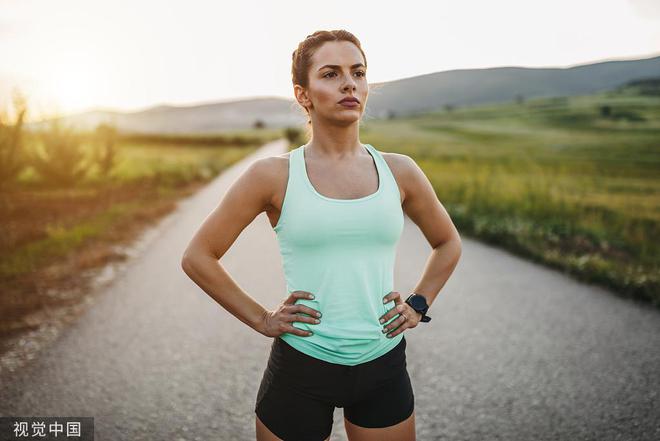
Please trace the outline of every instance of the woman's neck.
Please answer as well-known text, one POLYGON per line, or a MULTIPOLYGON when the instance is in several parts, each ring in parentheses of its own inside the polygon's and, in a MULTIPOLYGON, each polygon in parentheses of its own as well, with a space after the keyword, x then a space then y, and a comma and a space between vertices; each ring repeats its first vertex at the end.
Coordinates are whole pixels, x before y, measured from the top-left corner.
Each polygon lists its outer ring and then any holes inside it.
POLYGON ((359 130, 347 130, 345 129, 340 132, 336 130, 332 131, 334 133, 328 133, 324 131, 319 132, 314 132, 310 140, 307 144, 306 151, 311 152, 311 156, 317 155, 321 157, 336 159, 342 159, 359 155, 364 152, 364 148, 359 140, 359 130))

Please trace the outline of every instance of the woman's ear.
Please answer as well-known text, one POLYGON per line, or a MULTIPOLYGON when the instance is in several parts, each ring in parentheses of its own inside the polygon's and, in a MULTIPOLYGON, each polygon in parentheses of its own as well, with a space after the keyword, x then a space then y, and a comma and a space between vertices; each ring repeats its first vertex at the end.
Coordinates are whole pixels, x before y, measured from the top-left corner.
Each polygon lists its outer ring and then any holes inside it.
POLYGON ((299 85, 294 85, 294 94, 296 98, 296 99, 300 105, 308 109, 308 111, 311 106, 311 100, 309 100, 308 94, 306 89, 299 85))

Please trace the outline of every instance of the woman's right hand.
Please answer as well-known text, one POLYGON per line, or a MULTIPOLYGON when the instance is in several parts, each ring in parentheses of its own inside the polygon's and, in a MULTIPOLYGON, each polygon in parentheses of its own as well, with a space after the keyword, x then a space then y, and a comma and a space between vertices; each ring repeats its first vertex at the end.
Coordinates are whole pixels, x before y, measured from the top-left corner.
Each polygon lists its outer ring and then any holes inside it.
POLYGON ((288 298, 273 311, 266 311, 263 317, 260 332, 264 335, 271 337, 277 337, 284 333, 290 333, 301 336, 309 336, 313 333, 294 327, 291 322, 303 322, 312 324, 316 324, 320 323, 320 312, 301 304, 295 304, 296 299, 312 299, 312 294, 307 291, 292 291, 288 298), (297 314, 300 312, 311 315, 309 317, 297 314))

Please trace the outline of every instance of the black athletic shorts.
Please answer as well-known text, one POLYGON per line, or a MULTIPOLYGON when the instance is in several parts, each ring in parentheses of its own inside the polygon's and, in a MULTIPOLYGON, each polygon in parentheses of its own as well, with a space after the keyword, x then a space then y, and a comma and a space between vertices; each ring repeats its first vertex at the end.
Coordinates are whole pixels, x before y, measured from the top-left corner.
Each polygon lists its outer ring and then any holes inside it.
POLYGON ((332 432, 334 407, 344 407, 344 417, 352 423, 362 427, 375 428, 392 426, 408 418, 414 411, 414 396, 406 365, 406 337, 389 352, 373 360, 353 366, 331 363, 303 354, 277 336, 272 345, 270 354, 257 395, 255 411, 262 422, 277 436, 285 441, 324 441, 332 432))

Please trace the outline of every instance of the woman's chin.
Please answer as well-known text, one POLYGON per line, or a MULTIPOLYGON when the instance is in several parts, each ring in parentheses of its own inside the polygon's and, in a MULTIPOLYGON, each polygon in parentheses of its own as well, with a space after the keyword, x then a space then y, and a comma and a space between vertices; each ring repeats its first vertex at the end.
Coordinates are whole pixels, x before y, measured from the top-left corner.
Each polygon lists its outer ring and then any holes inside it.
POLYGON ((343 111, 335 114, 334 119, 338 122, 345 123, 343 124, 352 123, 359 121, 363 114, 359 111, 343 111))

